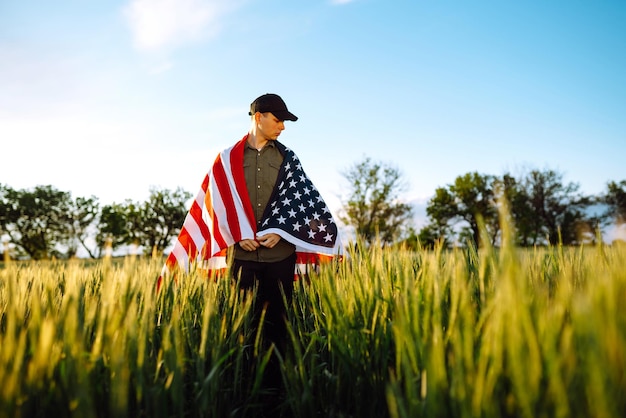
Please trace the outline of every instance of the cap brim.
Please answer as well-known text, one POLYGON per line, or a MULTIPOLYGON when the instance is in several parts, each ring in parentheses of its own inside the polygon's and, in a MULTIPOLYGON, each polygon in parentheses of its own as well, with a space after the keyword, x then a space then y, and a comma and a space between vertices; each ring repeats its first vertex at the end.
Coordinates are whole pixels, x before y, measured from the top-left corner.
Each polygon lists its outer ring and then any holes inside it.
POLYGON ((275 117, 283 121, 286 120, 293 121, 297 121, 298 119, 299 118, 290 112, 285 110, 286 111, 277 111, 271 112, 275 117))

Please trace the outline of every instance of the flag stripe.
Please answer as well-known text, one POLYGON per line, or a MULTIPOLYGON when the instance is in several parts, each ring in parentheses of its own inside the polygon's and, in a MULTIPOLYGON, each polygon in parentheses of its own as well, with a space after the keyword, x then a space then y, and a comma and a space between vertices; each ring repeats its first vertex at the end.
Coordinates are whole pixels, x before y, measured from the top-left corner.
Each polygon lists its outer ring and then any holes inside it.
POLYGON ((246 141, 240 141, 238 144, 224 152, 221 161, 223 165, 225 176, 234 205, 234 210, 226 213, 228 217, 237 217, 237 231, 235 237, 234 242, 238 242, 244 239, 254 239, 256 230, 254 229, 255 220, 251 204, 249 198, 245 178, 243 172, 243 145, 246 141), (243 195, 239 194, 243 191, 243 195))
POLYGON ((181 245, 179 245, 173 248, 171 255, 172 253, 176 259, 178 264, 184 271, 188 271, 189 269, 189 259, 188 254, 184 247, 181 245))
POLYGON ((336 254, 336 249, 333 247, 321 247, 318 245, 312 244, 302 240, 289 234, 285 231, 281 229, 277 228, 269 228, 262 231, 258 233, 258 236, 261 236, 273 233, 280 235, 284 239, 288 240, 296 246, 296 250, 299 250, 305 252, 310 252, 314 253, 332 255, 336 254))
MULTIPOLYGON (((225 215, 226 208, 219 190, 215 186, 215 182, 211 181, 207 195, 205 198, 205 204, 207 217, 206 222, 210 232, 211 241, 211 246, 217 249, 227 247, 229 242, 234 241, 228 224, 225 220, 225 215)), ((209 255, 212 256, 213 249, 212 247, 209 255)))
POLYGON ((217 191, 216 196, 218 196, 223 206, 220 211, 220 215, 224 216, 225 222, 220 218, 222 216, 216 217, 215 222, 224 227, 223 231, 225 236, 227 230, 230 238, 236 242, 241 240, 241 232, 233 195, 232 195, 227 176, 223 163, 222 155, 219 160, 213 167, 214 182, 212 184, 217 191))

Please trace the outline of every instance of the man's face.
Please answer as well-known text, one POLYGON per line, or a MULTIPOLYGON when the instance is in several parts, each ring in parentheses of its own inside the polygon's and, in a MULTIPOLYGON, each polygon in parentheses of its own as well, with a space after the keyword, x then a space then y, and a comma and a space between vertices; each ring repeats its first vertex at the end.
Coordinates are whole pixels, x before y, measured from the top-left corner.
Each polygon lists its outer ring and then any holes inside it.
POLYGON ((276 140, 277 138, 285 128, 284 122, 275 117, 272 113, 269 112, 260 114, 258 122, 258 132, 267 140, 276 140))

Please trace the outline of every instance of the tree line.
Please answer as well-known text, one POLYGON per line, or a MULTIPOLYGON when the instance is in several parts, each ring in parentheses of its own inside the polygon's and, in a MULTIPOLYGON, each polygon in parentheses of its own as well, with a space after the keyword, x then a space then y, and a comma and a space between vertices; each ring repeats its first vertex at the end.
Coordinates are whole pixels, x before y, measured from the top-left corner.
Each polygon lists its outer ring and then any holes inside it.
POLYGON ((378 241, 385 245, 401 243, 410 247, 415 245, 432 246, 438 242, 445 246, 465 245, 469 242, 479 245, 481 239, 489 239, 491 245, 498 245, 501 235, 499 205, 507 204, 508 223, 514 226, 517 245, 525 247, 560 244, 573 245, 596 242, 601 236, 600 231, 611 225, 620 225, 626 223, 626 180, 607 182, 606 189, 601 195, 586 195, 580 192, 580 184, 563 181, 563 174, 551 169, 533 169, 517 177, 509 173, 498 176, 471 172, 457 177, 453 183, 436 189, 434 195, 427 203, 426 212, 429 221, 419 232, 410 227, 413 208, 399 197, 408 184, 400 170, 391 164, 374 161, 369 157, 347 169, 343 175, 348 181, 350 190, 343 204, 340 219, 355 230, 356 234, 367 244, 378 241))
MULTIPOLYGON (((90 258, 99 258, 104 254, 105 248, 110 248, 112 252, 124 245, 135 245, 148 253, 154 251, 162 252, 178 233, 187 212, 187 202, 191 194, 179 188, 174 191, 152 187, 148 200, 144 202, 136 202, 128 199, 121 203, 115 203, 101 206, 96 197, 72 197, 71 193, 59 190, 50 185, 42 185, 29 189, 16 190, 6 185, 0 185, 0 237, 5 237, 12 244, 9 251, 14 258, 28 258, 36 260, 55 258, 71 258, 76 256, 81 247, 90 258)), ((3 252, 9 249, 6 245, 3 252)))
MULTIPOLYGON (((514 225, 518 246, 530 246, 556 244, 573 245, 596 242, 601 237, 597 232, 608 225, 626 223, 626 180, 608 182, 606 190, 599 196, 583 195, 577 183, 564 183, 562 174, 551 169, 534 170, 517 177, 509 173, 499 176, 471 172, 457 177, 453 183, 436 189, 426 208, 429 223, 418 231, 411 227, 413 207, 401 198, 409 183, 401 171, 390 164, 375 161, 368 157, 341 173, 348 183, 338 218, 355 232, 356 237, 367 245, 375 243, 431 246, 438 242, 447 246, 477 243, 485 237, 497 246, 501 235, 498 205, 508 203, 509 221, 514 225)), ((180 188, 173 190, 152 188, 146 202, 127 201, 102 206, 96 197, 72 197, 71 193, 46 185, 19 190, 0 184, 0 236, 11 245, 1 250, 10 252, 11 257, 36 259, 69 258, 76 256, 81 249, 92 258, 100 258, 107 247, 113 251, 125 245, 135 245, 146 253, 162 253, 178 234, 188 209, 188 202, 192 195, 180 188)))
POLYGON ((421 241, 431 243, 437 239, 448 243, 470 240, 478 244, 483 227, 483 239, 487 238, 496 246, 501 238, 499 205, 508 204, 507 219, 514 226, 516 241, 519 246, 528 247, 540 245, 578 245, 602 240, 601 230, 609 225, 625 223, 626 217, 626 181, 608 182, 606 191, 600 195, 586 195, 580 192, 579 183, 564 183, 562 174, 551 169, 533 170, 518 178, 508 173, 501 176, 485 175, 474 172, 457 177, 454 183, 437 189, 434 196, 428 203, 427 210, 430 222, 419 234, 421 241))

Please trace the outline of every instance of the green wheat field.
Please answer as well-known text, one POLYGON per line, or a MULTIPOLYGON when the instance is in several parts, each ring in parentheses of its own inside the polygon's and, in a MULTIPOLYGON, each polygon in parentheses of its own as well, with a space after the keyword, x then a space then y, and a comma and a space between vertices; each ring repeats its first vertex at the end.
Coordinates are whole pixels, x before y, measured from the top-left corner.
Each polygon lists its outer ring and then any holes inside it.
MULTIPOLYGON (((298 280, 290 313, 291 343, 281 365, 286 390, 281 403, 282 417, 626 417, 626 248, 622 246, 553 247, 524 250, 505 245, 501 248, 405 251, 400 249, 375 249, 350 253, 343 262, 326 265, 308 280, 298 280)), ((0 417, 257 417, 264 397, 260 376, 268 358, 250 324, 251 298, 244 299, 227 279, 209 280, 195 272, 155 293, 155 280, 162 266, 162 259, 127 258, 122 260, 46 262, 32 263, 7 262, 0 265, 0 417)))

